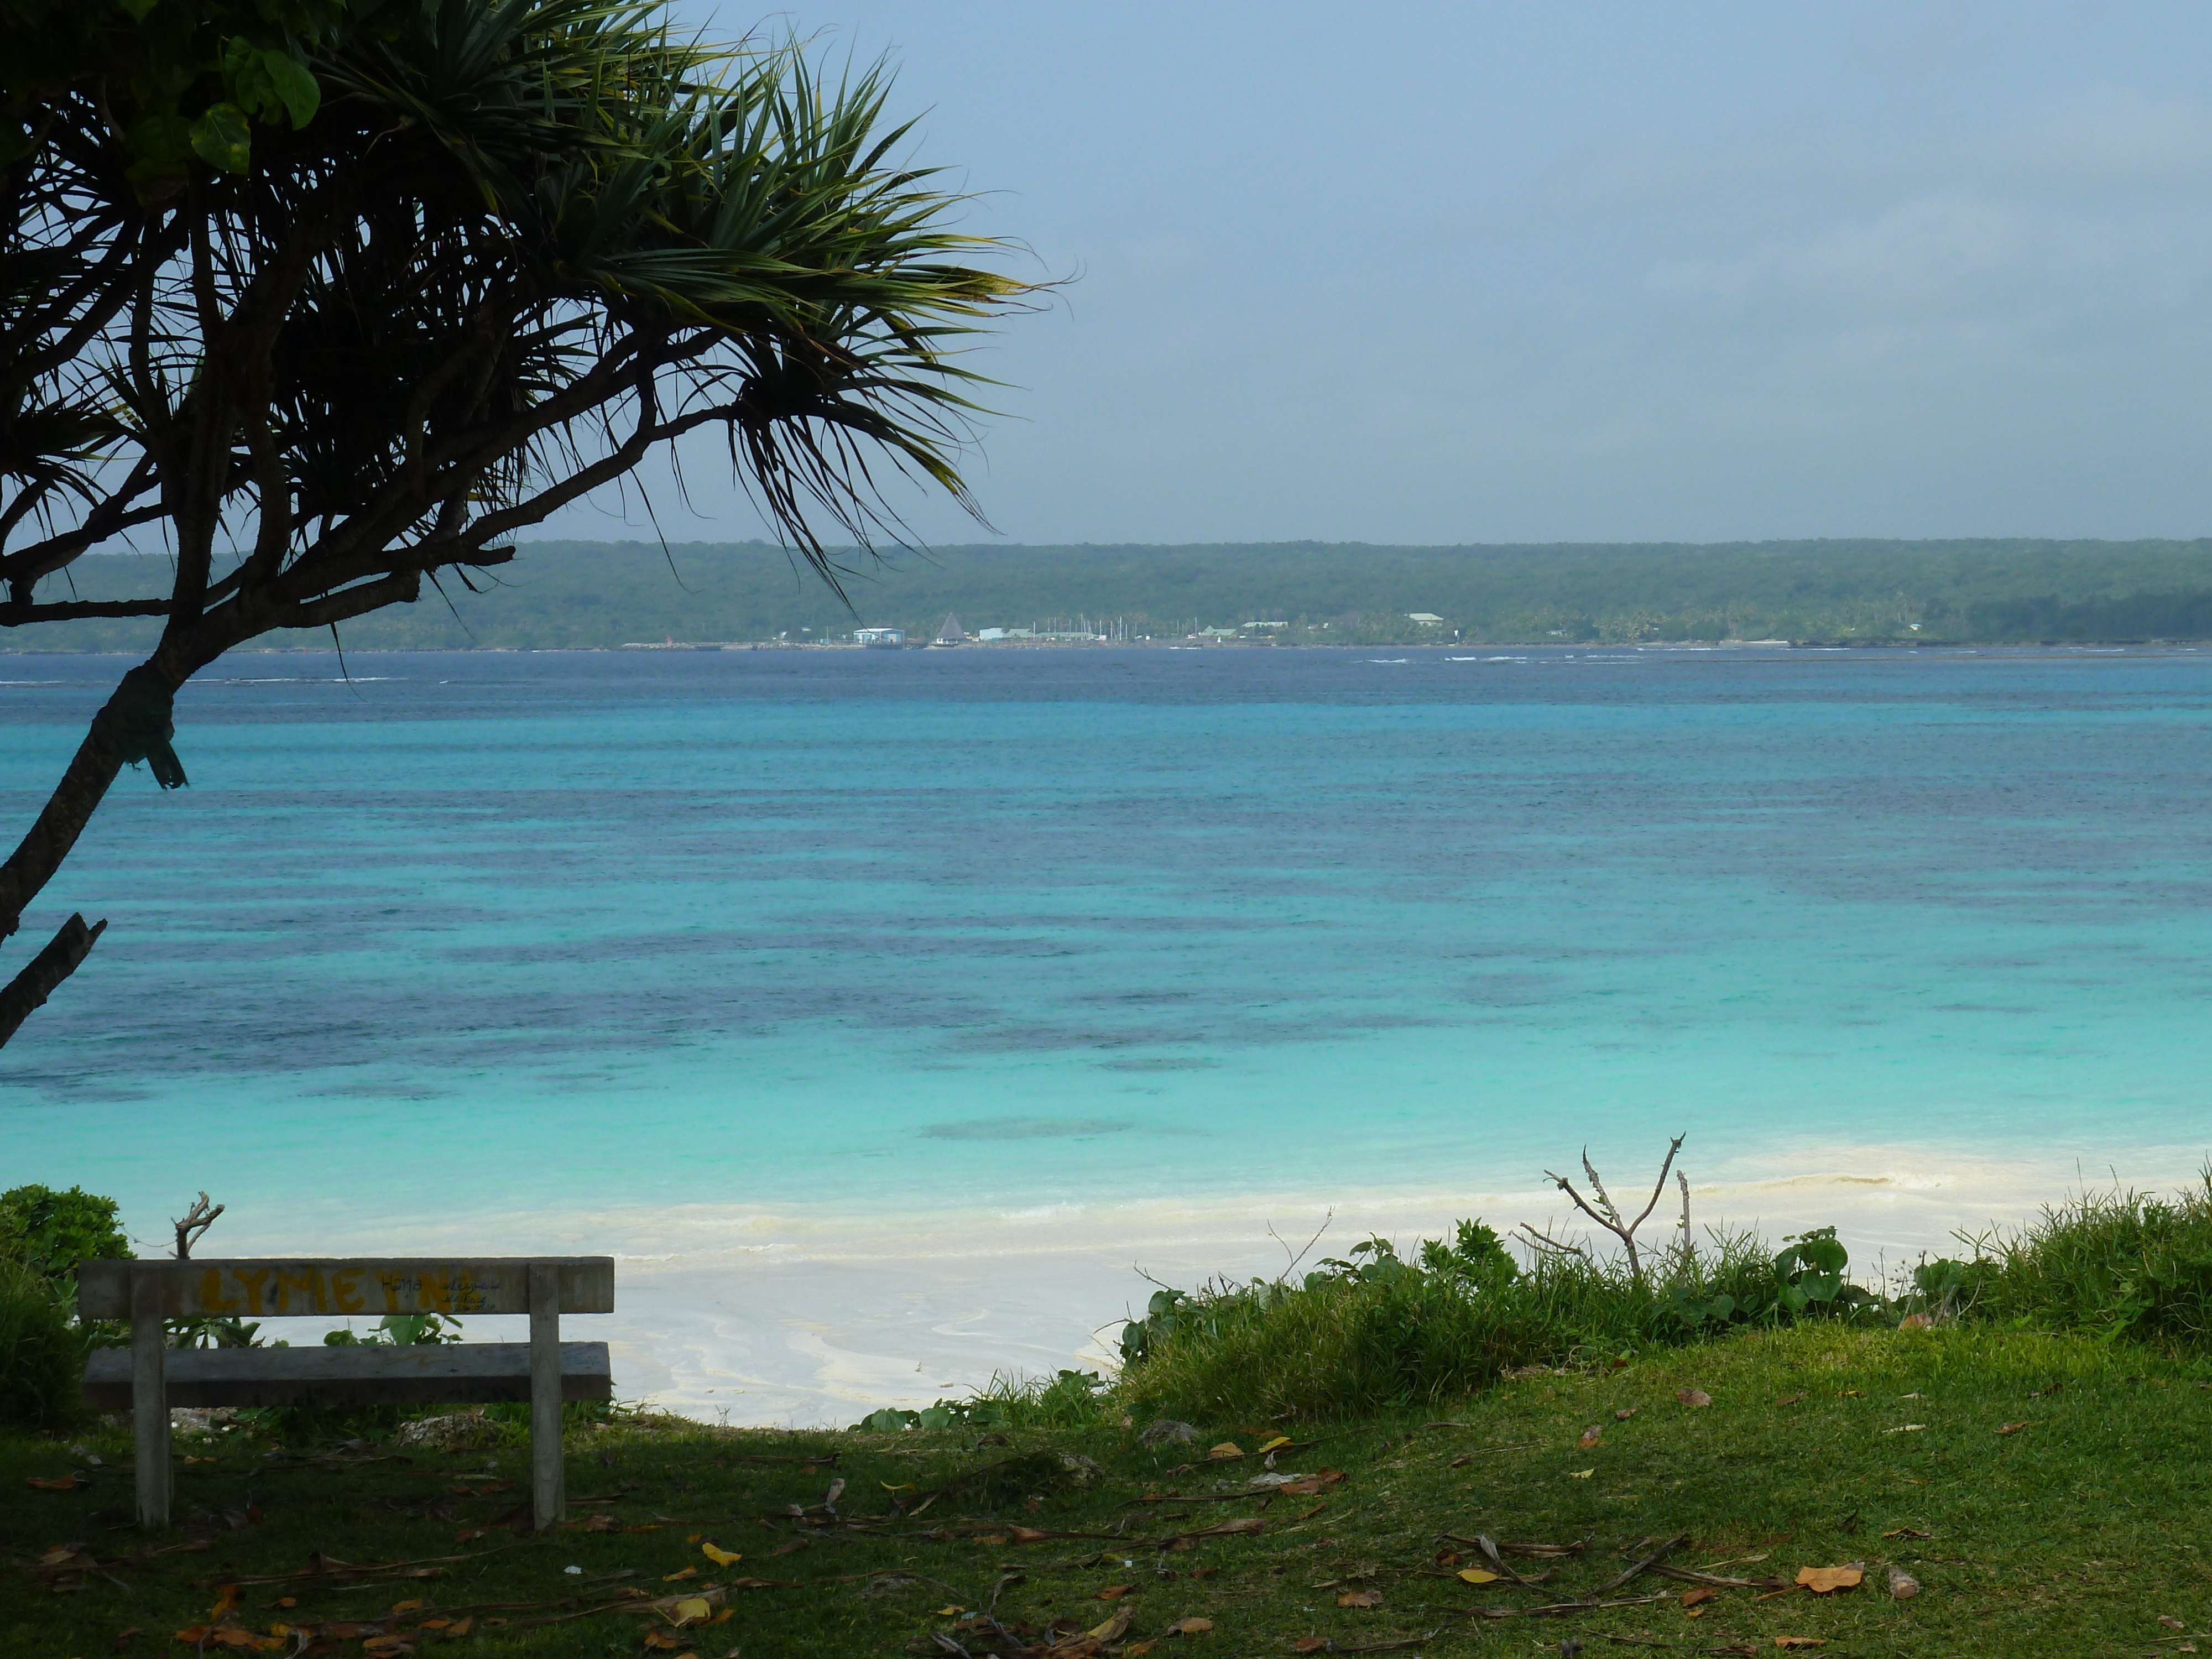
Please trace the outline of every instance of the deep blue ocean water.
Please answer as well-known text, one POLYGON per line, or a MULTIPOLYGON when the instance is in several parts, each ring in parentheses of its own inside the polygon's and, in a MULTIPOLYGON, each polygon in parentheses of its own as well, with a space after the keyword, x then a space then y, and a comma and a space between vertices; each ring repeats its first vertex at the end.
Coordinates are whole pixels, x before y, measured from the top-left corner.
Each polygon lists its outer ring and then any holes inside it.
MULTIPOLYGON (((129 771, 12 947, 18 957, 74 908, 111 923, 91 962, 0 1055, 1 1178, 94 1186, 151 1232, 204 1186, 244 1214, 374 1218, 587 1206, 963 1206, 1529 1180, 1584 1143, 1638 1161, 1685 1130, 1705 1171, 1753 1172, 1824 1144, 2043 1151, 2099 1167, 2121 1150, 2212 1145, 2206 1014, 2212 959, 2212 656, 2194 652, 1152 650, 364 654, 233 657, 179 698, 177 745, 193 784, 169 795, 129 771)), ((0 823, 26 824, 125 659, 13 656, 0 665, 0 823)))

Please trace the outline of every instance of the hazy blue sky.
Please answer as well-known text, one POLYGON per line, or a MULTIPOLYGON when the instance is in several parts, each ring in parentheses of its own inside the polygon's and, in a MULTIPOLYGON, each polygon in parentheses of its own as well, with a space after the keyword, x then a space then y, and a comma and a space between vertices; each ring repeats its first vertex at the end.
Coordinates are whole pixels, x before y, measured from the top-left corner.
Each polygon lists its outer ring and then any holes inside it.
MULTIPOLYGON (((980 364, 1010 384, 975 469, 984 505, 1006 537, 1028 542, 1326 538, 1401 542, 2006 534, 2191 536, 2212 531, 2205 449, 2212 372, 2212 6, 2148 4, 1604 4, 1016 3, 1013 0, 836 0, 776 15, 682 0, 685 15, 732 33, 764 23, 900 63, 896 106, 922 115, 919 153, 985 192, 971 225, 1027 240, 1044 272, 1079 276, 1053 311, 1012 321, 980 364)), ((752 535, 757 524, 706 465, 691 474, 705 526, 659 492, 671 536, 752 535)), ((936 541, 979 539, 957 514, 923 502, 913 522, 936 541)), ((619 534, 619 519, 571 513, 559 533, 619 534)))

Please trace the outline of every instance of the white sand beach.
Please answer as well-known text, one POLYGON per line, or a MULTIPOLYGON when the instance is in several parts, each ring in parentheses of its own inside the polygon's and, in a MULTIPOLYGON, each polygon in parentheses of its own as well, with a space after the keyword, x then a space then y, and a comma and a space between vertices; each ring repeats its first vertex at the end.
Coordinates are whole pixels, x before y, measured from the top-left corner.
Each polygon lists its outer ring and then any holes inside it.
MULTIPOLYGON (((842 1425, 880 1406, 919 1407, 980 1387, 996 1372, 1047 1376, 1064 1366, 1110 1371, 1121 1321, 1152 1292, 1145 1275, 1175 1286, 1276 1274, 1326 1224, 1306 1263, 1380 1232, 1406 1245, 1474 1214, 1498 1226, 1569 1222, 1566 1201, 1547 1186, 1486 1190, 1248 1194, 1207 1203, 1107 1201, 1012 1211, 815 1210, 774 1213, 713 1206, 563 1215, 486 1215, 408 1223, 421 1249, 615 1254, 618 1312, 568 1322, 572 1336, 610 1340, 620 1396, 714 1422, 789 1426, 842 1425)), ((1838 1225, 1861 1275, 1910 1266, 1922 1254, 1960 1254, 1953 1232, 2016 1224, 2083 1182, 2168 1190, 2196 1179, 2203 1148, 2142 1148, 2119 1168, 2093 1170, 2053 1158, 1973 1158, 1935 1147, 1831 1146, 1770 1160, 1770 1172, 1691 1183, 1695 1228, 1754 1228, 1771 1240, 1811 1225, 1838 1225)), ((1681 1203, 1672 1183, 1640 1237, 1666 1242, 1681 1203)), ((298 1249, 299 1240, 227 1240, 233 1250, 298 1249)), ((471 1337, 505 1336, 504 1320, 473 1322, 471 1337)), ((369 1235, 329 1240, 321 1249, 375 1248, 369 1235)), ((1624 1203, 1632 1185, 1625 1169, 1605 1172, 1624 1203)))

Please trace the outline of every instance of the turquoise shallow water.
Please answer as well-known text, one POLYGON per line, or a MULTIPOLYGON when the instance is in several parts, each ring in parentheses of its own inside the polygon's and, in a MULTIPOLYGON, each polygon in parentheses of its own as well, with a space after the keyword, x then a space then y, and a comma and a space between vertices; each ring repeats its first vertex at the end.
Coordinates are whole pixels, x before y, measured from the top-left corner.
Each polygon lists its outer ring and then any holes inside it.
MULTIPOLYGON (((375 1218, 710 1204, 921 1211, 1273 1191, 1524 1184, 1581 1145, 1633 1160, 1686 1130, 1706 1173, 1753 1176, 1815 1146, 1876 1145, 2085 1160, 2212 1143, 2204 1042, 2212 971, 2212 659, 2201 653, 1157 651, 355 655, 241 657, 179 700, 178 744, 194 785, 169 796, 129 773, 26 927, 32 938, 76 908, 112 921, 92 963, 0 1055, 6 1182, 82 1182, 118 1194, 143 1232, 205 1186, 245 1216, 375 1218)), ((24 823, 124 661, 0 658, 0 808, 24 823)))

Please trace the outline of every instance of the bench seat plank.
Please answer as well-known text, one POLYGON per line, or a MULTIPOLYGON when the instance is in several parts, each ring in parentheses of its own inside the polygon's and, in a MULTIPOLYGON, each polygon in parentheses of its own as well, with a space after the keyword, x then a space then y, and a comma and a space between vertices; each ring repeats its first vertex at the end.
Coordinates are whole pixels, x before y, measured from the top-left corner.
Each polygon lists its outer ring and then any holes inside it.
POLYGON ((554 1266, 562 1314, 604 1314, 614 1309, 614 1259, 610 1256, 545 1258, 491 1257, 131 1260, 93 1259, 79 1266, 78 1310, 88 1320, 133 1317, 129 1285, 135 1279, 155 1279, 163 1317, 236 1316, 244 1318, 380 1316, 434 1312, 447 1316, 531 1313, 527 1273, 532 1265, 554 1266))
MULTIPOLYGON (((529 1343, 466 1343, 172 1350, 165 1353, 167 1401, 170 1407, 258 1407, 335 1402, 410 1405, 525 1401, 532 1396, 529 1343)), ((132 1404, 131 1352, 125 1348, 101 1348, 89 1354, 84 1374, 82 1401, 95 1412, 127 1411, 132 1404)), ((609 1351, 605 1342, 560 1343, 562 1400, 603 1401, 612 1397, 609 1351)))

